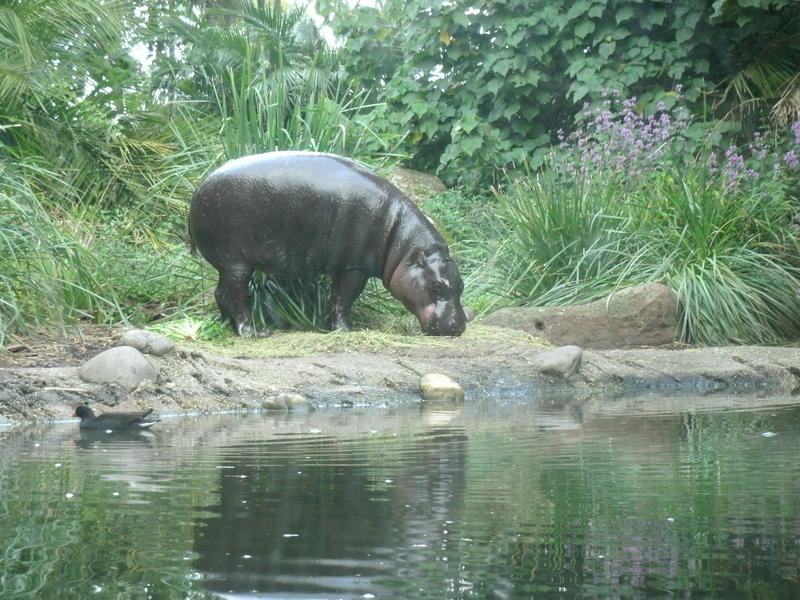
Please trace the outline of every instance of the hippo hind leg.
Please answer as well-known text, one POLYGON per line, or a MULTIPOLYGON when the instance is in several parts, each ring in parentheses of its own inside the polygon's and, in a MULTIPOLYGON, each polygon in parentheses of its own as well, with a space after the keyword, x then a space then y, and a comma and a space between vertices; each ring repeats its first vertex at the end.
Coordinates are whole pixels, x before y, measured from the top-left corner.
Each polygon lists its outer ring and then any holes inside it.
POLYGON ((244 267, 237 267, 218 268, 219 274, 219 279, 215 294, 215 298, 221 314, 223 321, 229 321, 237 335, 242 336, 259 335, 253 324, 249 299, 249 283, 254 270, 244 267))
POLYGON ((350 314, 353 303, 365 287, 368 277, 363 271, 350 270, 338 273, 332 276, 331 305, 330 326, 331 330, 340 329, 346 331, 352 331, 352 326, 350 319, 350 314))

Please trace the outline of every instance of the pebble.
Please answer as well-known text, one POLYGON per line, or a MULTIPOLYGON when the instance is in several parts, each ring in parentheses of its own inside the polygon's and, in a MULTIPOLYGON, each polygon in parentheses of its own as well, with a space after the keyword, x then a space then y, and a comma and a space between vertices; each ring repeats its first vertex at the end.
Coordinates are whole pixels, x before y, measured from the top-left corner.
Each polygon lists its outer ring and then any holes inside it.
POLYGON ((135 348, 145 354, 150 354, 156 356, 162 356, 175 350, 175 344, 173 340, 166 336, 153 332, 141 329, 134 329, 128 331, 121 336, 115 345, 120 346, 129 346, 135 348))
POLYGON ((566 379, 579 371, 582 357, 582 349, 574 345, 566 345, 550 350, 544 351, 535 356, 532 362, 534 367, 543 374, 560 377, 566 379))

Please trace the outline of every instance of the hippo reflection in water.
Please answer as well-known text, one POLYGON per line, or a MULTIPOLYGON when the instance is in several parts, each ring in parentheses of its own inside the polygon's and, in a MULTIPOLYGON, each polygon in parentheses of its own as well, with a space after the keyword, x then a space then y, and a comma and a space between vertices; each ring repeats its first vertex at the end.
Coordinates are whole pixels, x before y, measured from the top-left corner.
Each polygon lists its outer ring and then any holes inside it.
POLYGON ((418 208, 385 178, 380 177, 353 161, 336 155, 306 152, 274 152, 233 159, 209 175, 195 191, 189 213, 189 232, 192 244, 220 273, 215 297, 223 319, 230 321, 238 335, 256 335, 250 311, 248 284, 255 270, 271 274, 294 276, 323 272, 332 278, 330 327, 351 331, 350 313, 352 305, 370 277, 380 277, 390 293, 415 315, 426 335, 461 335, 467 321, 460 299, 464 284, 444 240, 418 208))

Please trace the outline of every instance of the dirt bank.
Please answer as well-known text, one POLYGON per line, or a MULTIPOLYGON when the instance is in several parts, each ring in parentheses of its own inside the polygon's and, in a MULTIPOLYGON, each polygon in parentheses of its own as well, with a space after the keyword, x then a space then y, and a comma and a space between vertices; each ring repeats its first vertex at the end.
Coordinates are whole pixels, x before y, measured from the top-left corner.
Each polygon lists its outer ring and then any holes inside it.
POLYGON ((548 348, 542 341, 521 332, 474 324, 462 338, 431 338, 408 336, 385 336, 377 339, 366 334, 312 334, 280 333, 270 338, 213 345, 179 341, 177 351, 164 357, 147 357, 158 370, 158 382, 145 384, 129 394, 116 386, 84 383, 77 374, 79 364, 112 345, 119 332, 97 329, 81 331, 81 335, 53 338, 31 338, 6 346, 7 352, 0 356, 0 423, 70 418, 74 404, 89 401, 101 410, 152 407, 163 413, 230 410, 259 407, 265 398, 280 392, 297 392, 318 407, 420 402, 418 387, 420 375, 434 372, 448 375, 462 384, 467 402, 491 396, 515 398, 581 397, 618 398, 653 393, 688 394, 737 393, 787 395, 800 391, 800 347, 649 348, 626 350, 584 351, 580 371, 567 380, 541 374, 532 364, 535 356, 548 348))

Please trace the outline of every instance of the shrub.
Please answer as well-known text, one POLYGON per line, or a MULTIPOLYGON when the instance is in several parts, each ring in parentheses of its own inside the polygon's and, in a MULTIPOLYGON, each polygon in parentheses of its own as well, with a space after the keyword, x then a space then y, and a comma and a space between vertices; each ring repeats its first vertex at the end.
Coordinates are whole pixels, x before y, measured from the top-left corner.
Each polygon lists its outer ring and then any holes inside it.
POLYGON ((519 303, 565 305, 600 297, 621 286, 654 281, 665 282, 677 291, 684 308, 681 336, 685 341, 703 344, 748 343, 774 343, 800 334, 800 271, 798 267, 798 231, 791 222, 798 209, 797 184, 800 123, 782 136, 755 135, 742 149, 731 145, 722 151, 713 128, 702 128, 675 101, 669 111, 664 103, 651 116, 637 114, 635 98, 620 102, 611 97, 601 108, 585 111, 586 126, 570 135, 558 134, 562 142, 552 150, 546 169, 515 180, 498 198, 499 218, 504 230, 496 257, 509 297, 519 303), (698 130, 708 134, 699 140, 698 130))

